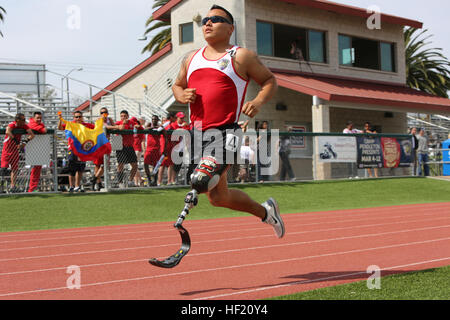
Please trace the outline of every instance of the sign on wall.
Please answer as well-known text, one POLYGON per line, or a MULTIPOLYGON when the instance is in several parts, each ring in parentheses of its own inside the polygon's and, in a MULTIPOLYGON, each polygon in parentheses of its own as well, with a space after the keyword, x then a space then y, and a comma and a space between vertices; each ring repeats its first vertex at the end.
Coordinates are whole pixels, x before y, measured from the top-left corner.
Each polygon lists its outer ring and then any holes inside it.
POLYGON ((318 146, 319 162, 332 163, 349 163, 356 162, 357 158, 356 151, 356 137, 336 136, 316 136, 316 142, 318 146))

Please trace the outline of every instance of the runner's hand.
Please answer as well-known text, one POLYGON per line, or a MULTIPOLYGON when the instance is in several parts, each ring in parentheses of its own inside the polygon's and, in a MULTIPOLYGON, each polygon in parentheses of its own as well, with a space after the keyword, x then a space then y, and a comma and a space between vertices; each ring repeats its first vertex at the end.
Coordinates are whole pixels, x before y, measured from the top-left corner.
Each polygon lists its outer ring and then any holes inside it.
POLYGON ((256 101, 254 100, 246 103, 245 104, 242 110, 243 113, 248 116, 252 118, 258 114, 260 110, 262 105, 256 101))
POLYGON ((197 95, 196 94, 196 89, 194 88, 188 88, 184 90, 183 94, 182 99, 185 104, 190 103, 194 103, 196 100, 197 95))

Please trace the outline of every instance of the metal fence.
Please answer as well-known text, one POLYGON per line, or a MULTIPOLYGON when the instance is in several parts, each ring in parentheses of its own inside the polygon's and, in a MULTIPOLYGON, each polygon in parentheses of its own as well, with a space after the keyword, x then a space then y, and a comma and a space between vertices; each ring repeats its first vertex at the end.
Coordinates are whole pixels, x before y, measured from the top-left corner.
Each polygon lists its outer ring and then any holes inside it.
MULTIPOLYGON (((155 136, 160 134, 149 130, 139 131, 138 135, 132 131, 107 131, 113 151, 99 162, 74 163, 67 146, 63 131, 48 130, 48 134, 40 135, 22 147, 15 145, 15 151, 5 145, 5 129, 0 129, 0 146, 2 162, 0 189, 1 194, 37 192, 69 192, 108 191, 141 188, 157 188, 163 186, 187 186, 192 168, 189 164, 189 151, 187 145, 175 147, 171 155, 183 162, 165 160, 158 170, 153 169, 161 158, 161 149, 148 150, 146 144, 149 135, 155 136), (124 148, 128 140, 136 140, 140 134, 142 149, 139 153, 132 147, 124 148)), ((283 181, 293 181, 372 178, 410 176, 416 175, 414 163, 418 162, 412 149, 411 136, 382 134, 375 135, 293 132, 272 132, 268 134, 259 134, 253 131, 247 131, 242 138, 241 157, 228 171, 228 182, 233 183, 259 183, 283 181)), ((439 176, 443 174, 443 167, 450 164, 442 160, 442 153, 448 149, 435 149, 430 152, 428 163, 431 175, 439 176)), ((15 130, 15 134, 22 133, 22 141, 26 136, 25 132, 15 130)))

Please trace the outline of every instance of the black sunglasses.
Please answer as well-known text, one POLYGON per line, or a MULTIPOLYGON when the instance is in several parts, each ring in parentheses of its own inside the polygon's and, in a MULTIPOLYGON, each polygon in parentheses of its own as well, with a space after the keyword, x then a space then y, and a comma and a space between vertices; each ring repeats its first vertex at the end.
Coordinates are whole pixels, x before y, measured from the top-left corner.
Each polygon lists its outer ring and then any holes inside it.
POLYGON ((231 22, 225 18, 221 16, 212 16, 210 17, 206 17, 202 19, 202 25, 206 25, 210 20, 213 23, 226 23, 231 24, 231 22))
POLYGON ((107 111, 103 111, 103 112, 100 113, 102 114, 108 114, 108 112, 107 111))
POLYGON ((82 118, 84 116, 74 116, 75 119, 82 118))

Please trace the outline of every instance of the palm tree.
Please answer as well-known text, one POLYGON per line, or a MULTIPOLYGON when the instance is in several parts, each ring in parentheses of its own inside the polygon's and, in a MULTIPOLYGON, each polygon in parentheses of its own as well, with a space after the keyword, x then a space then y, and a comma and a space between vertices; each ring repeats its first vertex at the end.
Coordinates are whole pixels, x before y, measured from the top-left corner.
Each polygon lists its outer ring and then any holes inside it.
POLYGON ((428 42, 432 35, 425 36, 428 30, 424 30, 416 35, 419 29, 413 28, 407 28, 404 32, 404 37, 406 48, 406 60, 407 86, 438 96, 448 98, 448 91, 450 87, 450 63, 446 57, 441 53, 442 48, 423 48, 432 42, 428 42))
MULTIPOLYGON (((160 50, 168 43, 171 41, 171 26, 170 22, 160 21, 153 24, 151 23, 155 22, 153 15, 148 18, 145 25, 147 29, 144 34, 144 36, 149 35, 152 31, 157 30, 161 31, 154 36, 153 36, 149 43, 144 47, 141 53, 150 52, 154 54, 160 50)), ((153 4, 152 9, 158 9, 170 1, 168 0, 158 0, 153 4)))
MULTIPOLYGON (((0 21, 3 22, 4 20, 4 15, 6 14, 6 10, 2 7, 0 5, 0 21)), ((3 37, 3 35, 1 31, 0 32, 0 36, 3 37)))

